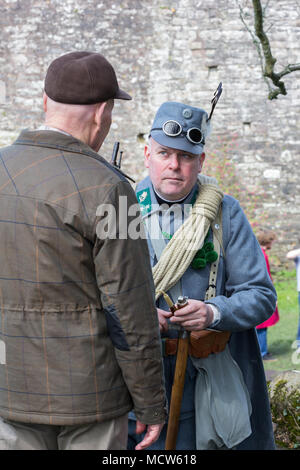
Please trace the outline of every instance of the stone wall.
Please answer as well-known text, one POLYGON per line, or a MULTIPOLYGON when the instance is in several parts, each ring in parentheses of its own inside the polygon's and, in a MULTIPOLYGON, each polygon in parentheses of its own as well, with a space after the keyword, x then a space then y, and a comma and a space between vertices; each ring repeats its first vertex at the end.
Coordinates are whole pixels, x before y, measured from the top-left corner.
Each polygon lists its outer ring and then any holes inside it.
MULTIPOLYGON (((129 172, 137 179, 146 174, 143 165, 143 148, 145 139, 157 107, 165 100, 181 101, 210 110, 210 99, 219 82, 223 82, 223 94, 214 115, 214 130, 206 149, 207 159, 217 141, 235 139, 235 145, 229 156, 235 165, 244 188, 264 188, 263 210, 268 214, 267 225, 278 231, 279 241, 275 250, 283 261, 286 250, 296 242, 300 229, 300 194, 297 190, 300 173, 299 151, 300 129, 299 106, 300 102, 299 71, 284 78, 289 95, 271 101, 267 100, 267 87, 262 77, 258 57, 250 36, 239 19, 239 10, 235 0, 123 0, 116 1, 76 0, 0 0, 0 144, 5 145, 11 143, 21 128, 38 126, 43 119, 41 104, 44 74, 50 62, 57 56, 75 50, 95 50, 107 56, 116 69, 120 85, 135 98, 132 102, 116 102, 112 130, 101 151, 102 155, 109 159, 115 140, 119 140, 124 157, 123 171, 129 172)), ((269 32, 273 54, 277 57, 279 66, 299 62, 300 24, 300 2, 296 0, 274 0, 269 2, 267 13, 269 32)), ((251 0, 240 0, 249 14, 248 21, 251 25, 251 0)))

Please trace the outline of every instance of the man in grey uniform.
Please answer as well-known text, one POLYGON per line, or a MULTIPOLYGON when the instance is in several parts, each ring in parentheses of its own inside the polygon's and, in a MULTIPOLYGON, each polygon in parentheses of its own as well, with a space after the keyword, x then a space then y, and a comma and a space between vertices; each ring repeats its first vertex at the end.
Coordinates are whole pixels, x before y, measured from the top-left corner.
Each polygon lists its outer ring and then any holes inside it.
MULTIPOLYGON (((190 343, 196 336, 196 348, 190 351, 187 364, 176 449, 274 449, 274 440, 264 370, 254 328, 273 313, 276 302, 276 293, 268 275, 260 247, 237 200, 228 195, 223 195, 215 180, 200 174, 205 159, 204 146, 210 130, 210 116, 202 109, 176 102, 165 102, 158 110, 151 128, 149 142, 145 149, 145 163, 150 175, 138 184, 136 192, 141 208, 146 229, 156 291, 157 309, 162 339, 167 394, 170 402, 178 342, 179 326, 190 332, 190 343), (188 297, 188 305, 171 314, 165 299, 166 292, 175 304, 179 295, 188 297), (226 334, 229 341, 222 349, 218 346, 206 347, 207 341, 213 343, 226 334)), ((130 414, 128 448, 133 448, 141 437, 136 431, 134 414, 130 414)), ((167 428, 166 424, 158 440, 150 449, 164 449, 167 428)))

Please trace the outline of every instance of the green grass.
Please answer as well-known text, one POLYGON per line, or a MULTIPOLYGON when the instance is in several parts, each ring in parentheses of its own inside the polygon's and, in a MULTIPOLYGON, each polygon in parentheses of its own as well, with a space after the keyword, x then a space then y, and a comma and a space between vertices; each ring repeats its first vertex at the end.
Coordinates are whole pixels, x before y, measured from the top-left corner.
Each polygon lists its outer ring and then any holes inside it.
POLYGON ((272 275, 278 298, 278 307, 280 319, 276 325, 269 327, 267 335, 269 352, 277 358, 277 361, 271 362, 264 361, 265 370, 272 370, 279 371, 295 369, 293 370, 300 370, 300 354, 296 355, 295 343, 298 325, 299 312, 298 305, 298 297, 295 271, 281 271, 272 275))

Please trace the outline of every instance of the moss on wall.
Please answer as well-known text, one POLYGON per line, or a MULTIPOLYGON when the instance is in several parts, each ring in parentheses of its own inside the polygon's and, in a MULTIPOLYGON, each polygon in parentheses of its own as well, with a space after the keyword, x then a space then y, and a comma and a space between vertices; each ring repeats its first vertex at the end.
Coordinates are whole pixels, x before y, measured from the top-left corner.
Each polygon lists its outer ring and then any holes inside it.
POLYGON ((295 449, 300 448, 300 375, 299 371, 288 371, 278 375, 269 385, 270 398, 272 418, 274 425, 274 431, 276 443, 279 448, 295 449))

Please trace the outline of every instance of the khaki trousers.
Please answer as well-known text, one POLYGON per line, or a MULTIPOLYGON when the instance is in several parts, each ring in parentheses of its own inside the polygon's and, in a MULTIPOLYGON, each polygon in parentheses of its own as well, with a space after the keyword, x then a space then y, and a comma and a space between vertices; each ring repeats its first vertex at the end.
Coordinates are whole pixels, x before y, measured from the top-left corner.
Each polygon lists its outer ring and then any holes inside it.
POLYGON ((97 423, 92 423, 87 425, 75 426, 63 426, 47 425, 24 423, 6 420, 0 418, 0 450, 125 450, 127 446, 128 432, 128 414, 108 421, 97 423))

